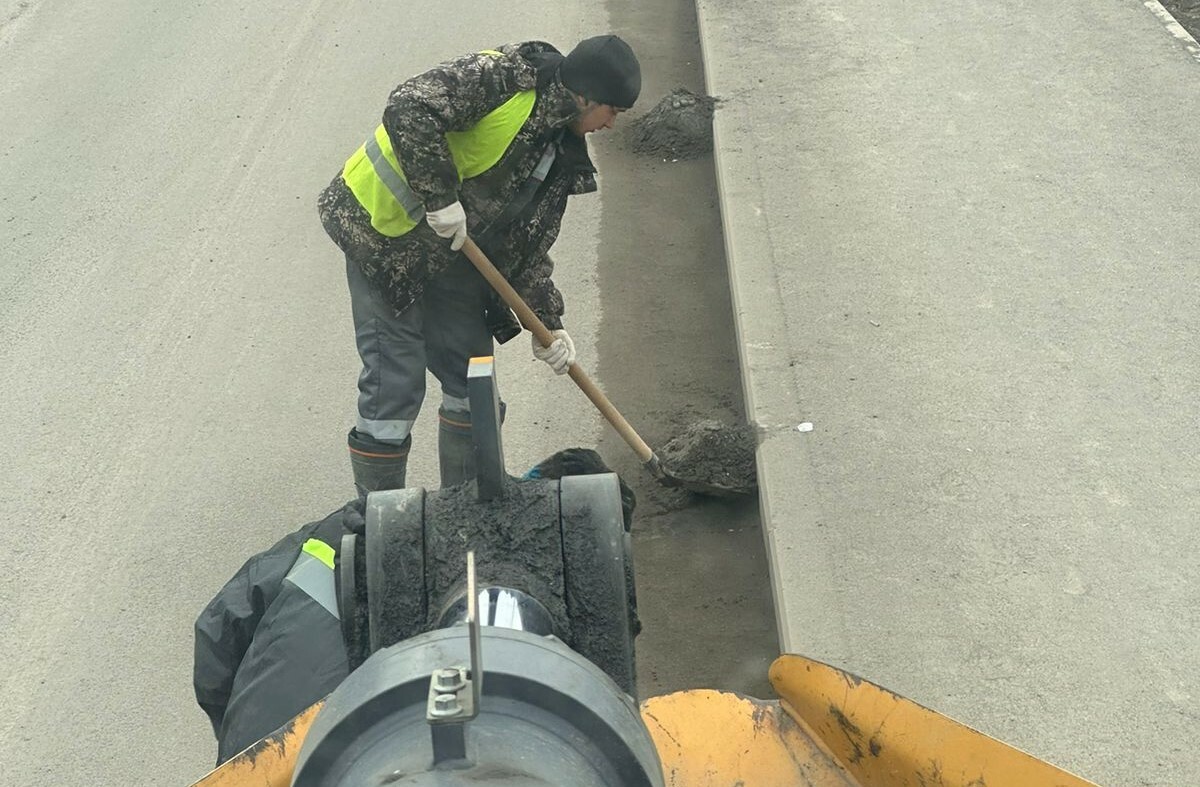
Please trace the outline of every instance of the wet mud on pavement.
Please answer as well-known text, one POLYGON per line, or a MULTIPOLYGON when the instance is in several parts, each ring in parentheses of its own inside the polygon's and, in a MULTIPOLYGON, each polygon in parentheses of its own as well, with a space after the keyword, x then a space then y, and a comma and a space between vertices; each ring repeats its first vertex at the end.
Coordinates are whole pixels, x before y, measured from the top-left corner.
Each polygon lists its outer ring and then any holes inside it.
MULTIPOLYGON (((703 95, 704 86, 694 8, 691 0, 609 1, 611 29, 629 41, 641 59, 644 82, 638 105, 612 130, 594 136, 593 147, 605 198, 601 223, 599 279, 603 317, 599 334, 599 375, 609 396, 652 447, 659 448, 699 420, 712 419, 732 424, 745 419, 712 154, 679 161, 636 155, 637 121, 677 87, 703 95)), ((774 697, 767 676, 768 666, 779 653, 757 499, 716 500, 657 485, 619 436, 607 429, 598 448, 607 463, 633 486, 640 500, 633 528, 639 611, 644 628, 637 641, 639 691, 643 697, 700 687, 730 690, 760 697, 774 697)))

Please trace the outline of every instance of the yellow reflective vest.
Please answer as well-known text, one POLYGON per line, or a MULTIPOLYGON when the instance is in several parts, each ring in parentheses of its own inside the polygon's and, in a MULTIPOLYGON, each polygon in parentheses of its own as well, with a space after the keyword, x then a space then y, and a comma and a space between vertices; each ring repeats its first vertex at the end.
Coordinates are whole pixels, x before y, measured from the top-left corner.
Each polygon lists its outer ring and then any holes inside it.
MULTIPOLYGON (((425 210, 421 200, 409 186, 383 124, 375 129, 374 135, 347 160, 342 173, 345 182, 358 201, 368 212, 374 229, 387 237, 398 237, 412 230, 424 216, 425 210)), ((460 132, 449 132, 445 136, 460 182, 480 175, 497 164, 529 117, 536 101, 536 90, 528 90, 519 93, 485 116, 473 128, 460 132)))

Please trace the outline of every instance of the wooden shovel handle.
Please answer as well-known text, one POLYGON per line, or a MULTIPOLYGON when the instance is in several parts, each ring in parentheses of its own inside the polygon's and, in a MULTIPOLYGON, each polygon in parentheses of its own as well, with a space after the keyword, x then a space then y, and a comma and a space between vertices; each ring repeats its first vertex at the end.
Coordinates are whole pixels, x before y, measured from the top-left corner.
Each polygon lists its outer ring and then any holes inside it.
MULTIPOLYGON (((509 307, 515 312, 520 322, 529 330, 543 347, 547 347, 555 340, 552 334, 471 238, 466 238, 462 250, 509 307)), ((571 378, 644 463, 654 460, 654 453, 578 363, 571 363, 568 374, 571 378)))

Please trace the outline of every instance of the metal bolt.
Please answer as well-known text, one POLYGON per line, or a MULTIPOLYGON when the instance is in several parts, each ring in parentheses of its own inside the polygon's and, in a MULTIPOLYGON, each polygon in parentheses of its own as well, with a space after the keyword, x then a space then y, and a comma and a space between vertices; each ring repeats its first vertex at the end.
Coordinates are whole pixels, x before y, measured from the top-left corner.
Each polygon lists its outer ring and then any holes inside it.
POLYGON ((466 684, 459 669, 451 668, 445 669, 439 669, 435 674, 435 687, 440 692, 448 693, 456 691, 466 684))
POLYGON ((434 702, 433 715, 441 717, 455 715, 460 712, 461 706, 457 696, 453 694, 439 694, 435 696, 434 702))

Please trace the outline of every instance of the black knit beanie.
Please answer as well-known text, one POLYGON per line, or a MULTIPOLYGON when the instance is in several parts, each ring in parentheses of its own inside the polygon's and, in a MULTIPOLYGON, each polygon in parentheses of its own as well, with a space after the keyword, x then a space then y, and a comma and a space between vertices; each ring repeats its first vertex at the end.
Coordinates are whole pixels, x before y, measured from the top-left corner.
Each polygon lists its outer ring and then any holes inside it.
POLYGON ((592 101, 625 109, 632 107, 639 95, 641 86, 640 66, 634 52, 624 40, 614 35, 605 35, 589 38, 579 43, 566 57, 561 66, 561 76, 563 84, 574 93, 592 101))

